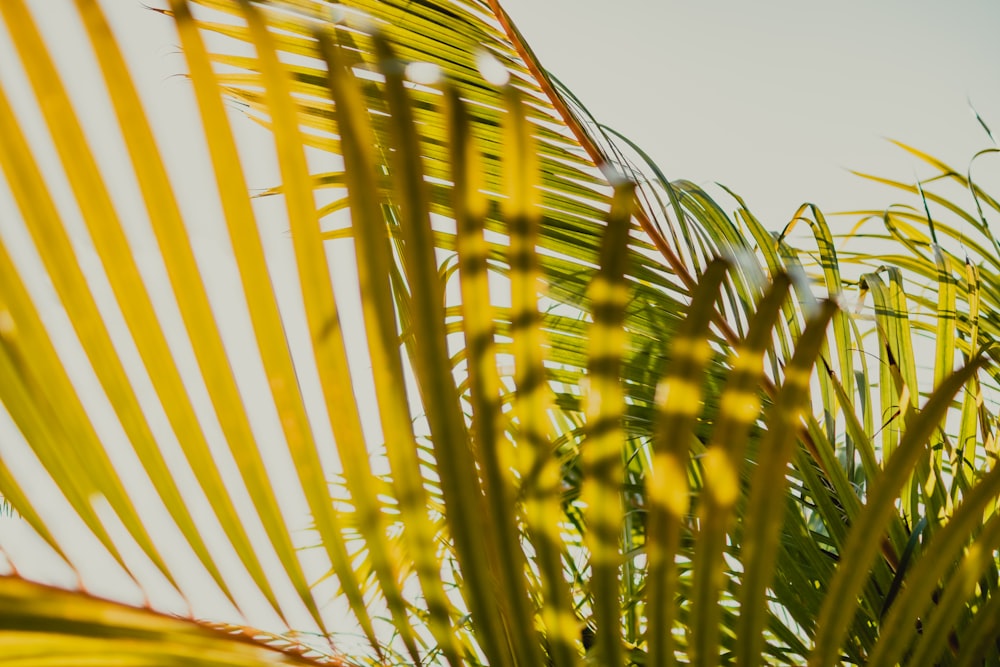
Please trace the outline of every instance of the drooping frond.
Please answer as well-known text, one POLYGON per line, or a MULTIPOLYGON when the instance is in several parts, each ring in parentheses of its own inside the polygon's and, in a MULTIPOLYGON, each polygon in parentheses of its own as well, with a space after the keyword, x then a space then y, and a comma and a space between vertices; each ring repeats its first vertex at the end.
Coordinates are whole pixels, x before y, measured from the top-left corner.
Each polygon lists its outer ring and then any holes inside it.
POLYGON ((905 215, 884 218, 909 255, 852 279, 841 275, 844 256, 821 212, 806 205, 781 234, 767 231, 740 202, 733 216, 693 183, 669 180, 632 144, 602 127, 542 68, 496 1, 170 0, 162 19, 174 21, 203 128, 222 217, 208 222, 186 219, 122 56, 96 1, 76 0, 118 124, 146 219, 131 220, 119 210, 98 156, 24 1, 3 0, 0 11, 42 114, 32 122, 17 116, 0 85, 0 169, 16 203, 17 234, 0 233, 0 398, 13 429, 0 448, 0 493, 86 590, 108 570, 150 607, 195 615, 210 608, 217 630, 10 578, 0 581, 0 646, 36 665, 40 642, 56 641, 69 664, 110 649, 123 664, 146 664, 158 644, 169 659, 236 665, 269 659, 308 663, 314 656, 273 651, 276 640, 336 653, 354 633, 353 661, 494 666, 608 664, 864 662, 937 659, 952 638, 972 656, 996 656, 988 640, 996 594, 995 411, 981 392, 997 376, 991 313, 998 283, 986 250, 966 264, 914 231, 905 215), (277 182, 264 192, 248 188, 247 155, 273 155, 277 182), (44 125, 69 187, 62 189, 29 138, 44 125), (922 372, 912 330, 935 332, 932 378, 922 372), (279 636, 226 637, 220 630, 260 618, 279 636), (820 271, 787 235, 795 224, 810 226, 820 271), (227 239, 211 263, 198 258, 202 224, 227 239), (875 305, 873 327, 845 306, 853 289, 875 305), (934 297, 907 295, 906 275, 929 275, 934 297), (268 151, 253 152, 242 130, 264 127, 268 151), (928 631, 895 636, 884 628, 919 627, 928 631), (937 307, 937 319, 913 311, 924 302, 937 307), (36 610, 18 621, 17 604, 36 610))

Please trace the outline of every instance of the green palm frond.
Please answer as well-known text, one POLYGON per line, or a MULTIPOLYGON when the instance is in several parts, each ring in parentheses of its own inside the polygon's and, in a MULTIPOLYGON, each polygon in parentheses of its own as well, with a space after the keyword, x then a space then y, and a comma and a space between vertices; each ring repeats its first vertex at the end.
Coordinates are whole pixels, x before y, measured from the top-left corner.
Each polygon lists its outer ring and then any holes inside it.
POLYGON ((59 664, 68 666, 102 664, 140 665, 149 664, 196 664, 210 666, 249 665, 342 666, 343 662, 325 657, 301 646, 247 627, 228 627, 185 620, 119 604, 77 592, 70 592, 10 577, 0 577, 0 644, 4 648, 3 661, 12 664, 59 664))
POLYGON ((0 87, 0 165, 39 266, 29 269, 12 247, 0 245, 0 394, 20 447, 0 450, 0 493, 87 589, 96 559, 115 564, 154 609, 164 588, 193 616, 210 599, 228 611, 213 627, 10 578, 0 579, 0 649, 27 664, 44 664, 46 642, 66 664, 83 664, 102 651, 125 665, 164 661, 230 664, 334 662, 348 632, 368 643, 349 647, 351 663, 535 665, 713 664, 916 664, 998 658, 990 637, 997 585, 995 300, 1000 293, 986 211, 999 208, 980 187, 918 153, 973 193, 976 216, 919 186, 915 193, 955 214, 983 238, 970 238, 924 213, 893 209, 880 216, 899 247, 855 275, 842 268, 859 259, 841 248, 820 210, 804 205, 781 234, 767 231, 737 196, 734 216, 695 184, 667 179, 637 147, 599 125, 539 63, 496 1, 171 0, 161 13, 175 23, 206 139, 233 264, 229 311, 210 298, 206 271, 122 56, 96 1, 77 0, 149 221, 136 223, 120 214, 90 142, 23 0, 3 0, 0 7, 81 218, 70 221, 20 119, 0 87), (266 127, 281 180, 262 193, 248 188, 235 127, 266 127), (153 285, 129 243, 139 227, 152 243, 166 280, 153 285), (12 474, 8 450, 35 458, 46 484, 12 474), (279 205, 289 231, 280 250, 262 239, 279 205), (57 489, 70 530, 55 522, 45 488, 57 489), (793 245, 790 233, 800 223, 811 231, 815 250, 793 245), (272 634, 239 628, 261 615, 273 618, 272 634), (930 366, 923 364, 919 336, 936 341, 930 366), (441 79, 425 81, 410 66, 431 63, 441 79), (962 262, 948 238, 976 251, 962 262), (855 294, 872 315, 846 307, 855 294), (222 320, 238 310, 242 331, 222 320), (486 81, 491 66, 508 81, 486 81), (167 317, 157 293, 173 300, 167 317), (82 229, 93 255, 80 251, 82 229))

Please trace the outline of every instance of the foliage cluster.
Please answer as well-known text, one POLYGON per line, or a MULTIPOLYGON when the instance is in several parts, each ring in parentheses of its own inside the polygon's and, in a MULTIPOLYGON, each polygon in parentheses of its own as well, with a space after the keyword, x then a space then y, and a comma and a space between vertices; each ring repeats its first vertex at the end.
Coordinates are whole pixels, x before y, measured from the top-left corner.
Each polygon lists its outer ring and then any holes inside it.
POLYGON ((192 604, 211 596, 232 605, 228 625, 181 619, 7 576, 0 579, 0 659, 23 664, 427 664, 552 665, 787 664, 998 664, 1000 627, 998 423, 1000 248, 988 225, 1000 205, 970 177, 906 146, 941 175, 918 185, 889 181, 919 205, 852 214, 864 224, 847 235, 879 253, 850 252, 817 208, 804 205, 781 232, 770 232, 733 194, 733 214, 692 182, 667 179, 636 146, 598 124, 540 65, 496 0, 171 0, 164 16, 175 22, 204 128, 238 279, 230 291, 247 324, 237 355, 206 274, 121 53, 96 1, 77 0, 149 221, 124 220, 114 203, 90 143, 24 0, 2 0, 0 8, 78 209, 79 221, 62 215, 51 180, 0 86, 0 167, 19 210, 37 258, 34 266, 0 243, 0 400, 21 436, 0 455, 0 493, 74 573, 92 558, 110 558, 144 591, 160 579, 192 604), (281 183, 261 195, 248 189, 232 124, 249 120, 272 134, 281 183), (283 290, 261 232, 270 201, 285 206, 296 291, 283 290), (151 289, 128 238, 140 227, 155 243, 173 313, 151 289), (15 474, 10 452, 33 457, 66 513, 57 523, 40 485, 15 474), (239 624, 263 606, 283 623, 274 636, 239 624), (338 632, 353 622, 368 644, 341 653, 338 632), (311 519, 309 530, 294 530, 288 512, 297 503, 311 519), (71 521, 92 537, 84 550, 62 524, 71 521), (246 365, 267 381, 249 390, 239 377, 246 365), (411 63, 432 63, 442 78, 425 81, 411 63), (357 288, 333 279, 352 261, 357 288), (307 625, 292 634, 287 618, 304 610, 307 625), (99 392, 81 396, 80 372, 99 392), (114 438, 95 425, 110 420, 119 426, 114 438), (936 193, 943 182, 959 188, 959 197, 936 193), (81 228, 96 260, 81 254, 81 228), (348 622, 330 613, 332 594, 348 622), (509 80, 484 80, 491 66, 509 80))

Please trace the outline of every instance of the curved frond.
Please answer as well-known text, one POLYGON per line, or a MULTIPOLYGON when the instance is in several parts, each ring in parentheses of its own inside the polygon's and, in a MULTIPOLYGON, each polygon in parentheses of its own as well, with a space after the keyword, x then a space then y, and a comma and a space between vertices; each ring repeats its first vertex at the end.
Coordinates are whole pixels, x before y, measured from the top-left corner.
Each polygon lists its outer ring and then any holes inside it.
POLYGON ((669 180, 637 146, 601 125, 541 66, 496 0, 171 0, 159 17, 176 25, 218 193, 219 220, 187 220, 122 54, 96 0, 76 0, 144 209, 138 220, 120 210, 97 143, 88 136, 25 1, 3 0, 0 11, 41 114, 34 120, 17 115, 0 81, 0 169, 16 204, 17 234, 0 233, 0 399, 14 429, 0 441, 0 496, 62 561, 81 591, 60 591, 12 577, 0 579, 0 643, 26 664, 44 664, 43 643, 67 664, 84 664, 102 650, 123 664, 148 664, 156 657, 209 664, 316 663, 354 634, 354 662, 461 665, 798 664, 933 662, 945 651, 994 658, 997 524, 997 245, 987 221, 1000 207, 975 181, 908 147, 942 174, 931 183, 882 182, 920 197, 922 206, 871 213, 885 226, 891 252, 851 254, 816 207, 803 205, 782 231, 767 231, 735 194, 734 214, 688 180, 669 180), (211 627, 89 597, 98 561, 150 608, 213 615, 211 627), (251 190, 245 169, 248 155, 273 155, 277 183, 251 190), (202 225, 227 239, 210 263, 198 257, 202 225), (42 130, 50 137, 66 188, 29 138, 42 130), (933 189, 948 180, 969 191, 974 212, 933 189), (258 147, 242 131, 264 127, 258 147), (271 634, 248 629, 264 617, 271 634))

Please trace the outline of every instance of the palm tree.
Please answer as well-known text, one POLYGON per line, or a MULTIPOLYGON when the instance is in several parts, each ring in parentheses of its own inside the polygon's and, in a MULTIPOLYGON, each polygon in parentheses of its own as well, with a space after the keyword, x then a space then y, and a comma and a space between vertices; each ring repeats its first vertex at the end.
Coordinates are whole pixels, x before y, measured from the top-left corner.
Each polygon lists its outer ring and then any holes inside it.
POLYGON ((0 164, 37 257, 30 262, 0 245, 0 399, 20 435, 0 459, 0 493, 79 580, 59 590, 11 575, 0 579, 0 641, 7 659, 24 664, 462 663, 504 665, 783 663, 970 664, 998 661, 996 407, 997 249, 984 214, 1000 208, 973 180, 941 165, 942 175, 970 191, 978 214, 914 185, 926 208, 880 211, 898 256, 840 255, 822 212, 804 206, 781 233, 769 233, 738 200, 732 216, 696 185, 666 179, 638 148, 602 127, 544 70, 495 0, 326 3, 318 0, 171 0, 163 13, 175 22, 202 120, 235 269, 225 308, 215 301, 124 61, 96 1, 76 0, 126 146, 171 297, 169 315, 145 278, 97 161, 23 0, 3 0, 0 9, 68 180, 83 225, 65 216, 5 94, 0 95, 0 164), (281 183, 261 194, 248 190, 226 100, 272 134, 281 183), (88 595, 94 559, 113 561, 148 599, 142 609, 88 595), (270 201, 285 204, 289 263, 282 265, 261 239, 270 201), (923 367, 912 333, 933 338, 934 366, 923 367), (33 459, 37 479, 14 474, 10 451, 33 459), (816 248, 792 246, 790 231, 798 223, 812 230, 816 248), (438 82, 417 77, 410 63, 431 63, 443 74, 438 82), (165 614, 157 590, 180 599, 181 614, 165 614), (226 613, 193 621, 209 599, 226 613), (248 626, 250 618, 270 618, 271 633, 248 626), (343 648, 355 631, 367 644, 343 648), (930 215, 940 205, 953 222, 930 215))

